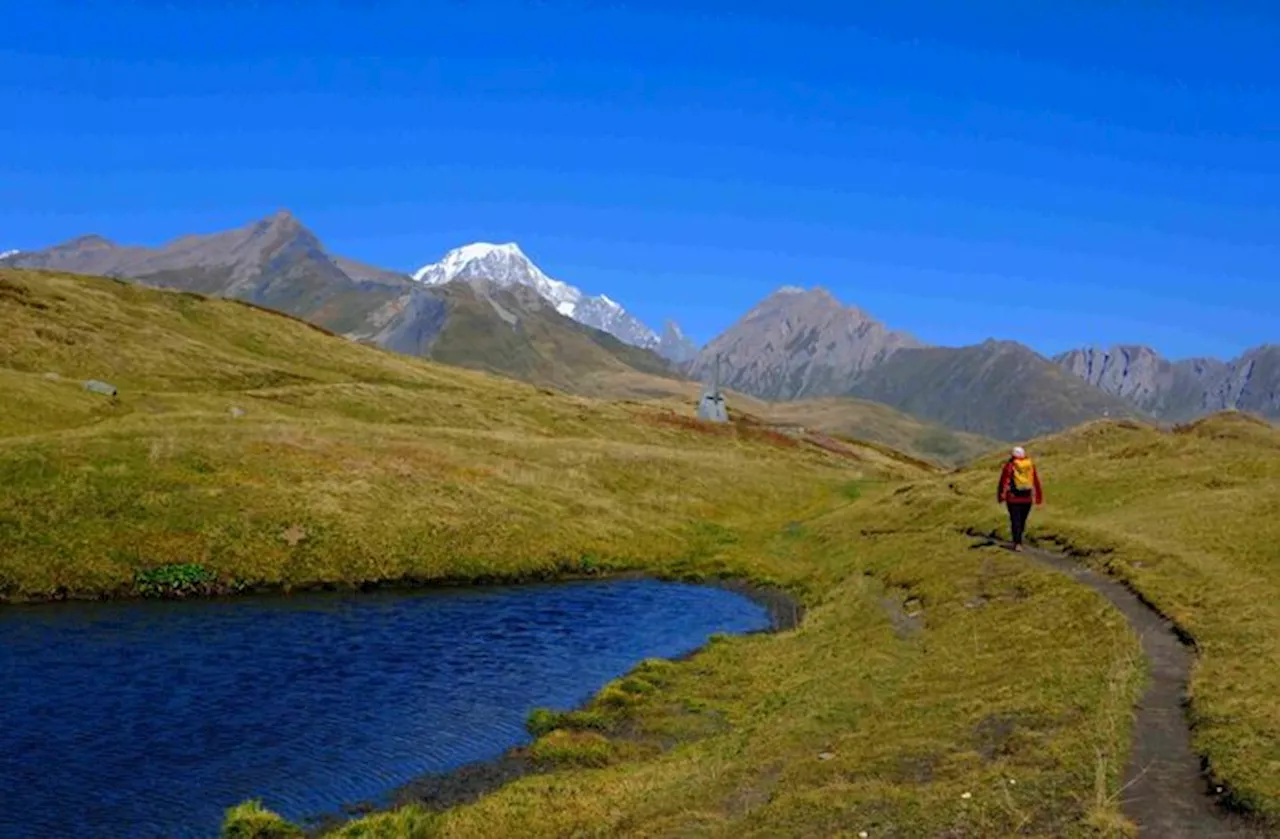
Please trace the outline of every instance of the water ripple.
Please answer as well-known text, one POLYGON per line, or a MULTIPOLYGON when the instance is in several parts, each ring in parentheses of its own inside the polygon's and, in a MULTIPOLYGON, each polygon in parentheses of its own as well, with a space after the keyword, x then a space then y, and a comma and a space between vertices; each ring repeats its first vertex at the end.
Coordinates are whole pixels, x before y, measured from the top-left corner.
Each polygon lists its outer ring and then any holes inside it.
POLYGON ((638 580, 403 594, 319 595, 178 603, 70 604, 0 609, 0 836, 8 838, 198 839, 215 835, 224 808, 254 796, 294 820, 339 809, 343 804, 380 800, 394 788, 417 776, 491 758, 527 739, 522 722, 534 706, 572 707, 646 657, 674 657, 697 647, 714 632, 746 632, 768 625, 764 608, 720 589, 638 580))

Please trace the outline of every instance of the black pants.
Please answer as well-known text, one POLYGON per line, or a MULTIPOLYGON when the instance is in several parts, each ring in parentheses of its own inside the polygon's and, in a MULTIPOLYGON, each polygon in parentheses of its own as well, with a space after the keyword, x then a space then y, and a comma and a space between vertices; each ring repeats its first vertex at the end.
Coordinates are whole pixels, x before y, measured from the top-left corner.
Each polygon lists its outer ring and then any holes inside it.
POLYGON ((1026 528, 1026 524, 1033 504, 1025 502, 1020 503, 1012 502, 1007 504, 1010 519, 1012 540, 1013 544, 1018 545, 1022 544, 1026 528))

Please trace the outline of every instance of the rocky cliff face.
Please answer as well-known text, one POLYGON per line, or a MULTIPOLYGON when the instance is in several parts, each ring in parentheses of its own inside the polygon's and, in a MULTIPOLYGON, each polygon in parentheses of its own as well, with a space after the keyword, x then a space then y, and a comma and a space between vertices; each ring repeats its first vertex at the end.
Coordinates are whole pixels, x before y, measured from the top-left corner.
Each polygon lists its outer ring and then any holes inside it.
POLYGON ((1160 419, 1171 421, 1185 421, 1213 412, 1230 409, 1249 411, 1271 417, 1280 417, 1280 345, 1268 345, 1256 348, 1231 361, 1203 358, 1169 361, 1148 347, 1121 344, 1108 350, 1092 348, 1076 350, 1057 356, 1055 361, 1074 375, 1160 419))
POLYGON ((923 346, 913 336, 890 330, 857 308, 843 306, 824 289, 805 290, 789 287, 775 292, 702 350, 690 365, 693 376, 708 378, 717 355, 721 357, 721 385, 768 399, 780 400, 846 394, 859 375, 881 363, 900 349, 923 346))

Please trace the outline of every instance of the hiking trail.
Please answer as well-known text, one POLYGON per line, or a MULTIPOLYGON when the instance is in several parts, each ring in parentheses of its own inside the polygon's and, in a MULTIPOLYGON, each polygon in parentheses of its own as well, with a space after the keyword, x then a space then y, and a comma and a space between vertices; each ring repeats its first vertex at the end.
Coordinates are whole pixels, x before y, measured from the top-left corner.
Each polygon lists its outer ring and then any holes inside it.
MULTIPOLYGON (((1138 825, 1140 837, 1155 839, 1261 839, 1275 835, 1218 805, 1201 768, 1201 760, 1192 747, 1191 733, 1184 705, 1194 654, 1181 639, 1172 624, 1125 585, 1060 554, 1026 546, 1021 554, 1035 563, 1061 572, 1101 594, 1124 616, 1141 641, 1142 651, 1149 664, 1149 681, 1138 704, 1135 718, 1132 749, 1122 780, 1121 809, 1125 817, 1138 825)), ((1004 542, 987 536, 989 543, 1008 547, 1004 542)))

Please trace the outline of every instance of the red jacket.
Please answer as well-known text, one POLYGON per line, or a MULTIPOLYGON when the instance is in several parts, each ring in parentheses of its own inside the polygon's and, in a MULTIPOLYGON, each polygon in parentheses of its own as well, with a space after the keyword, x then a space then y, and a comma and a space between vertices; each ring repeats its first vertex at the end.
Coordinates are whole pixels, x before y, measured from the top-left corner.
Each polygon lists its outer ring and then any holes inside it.
POLYGON ((1043 503, 1043 494, 1037 468, 1032 464, 1033 483, 1034 487, 1032 496, 1026 497, 1020 497, 1010 492, 1014 460, 1010 458, 1003 466, 997 490, 998 503, 1034 503, 1038 505, 1043 503))

